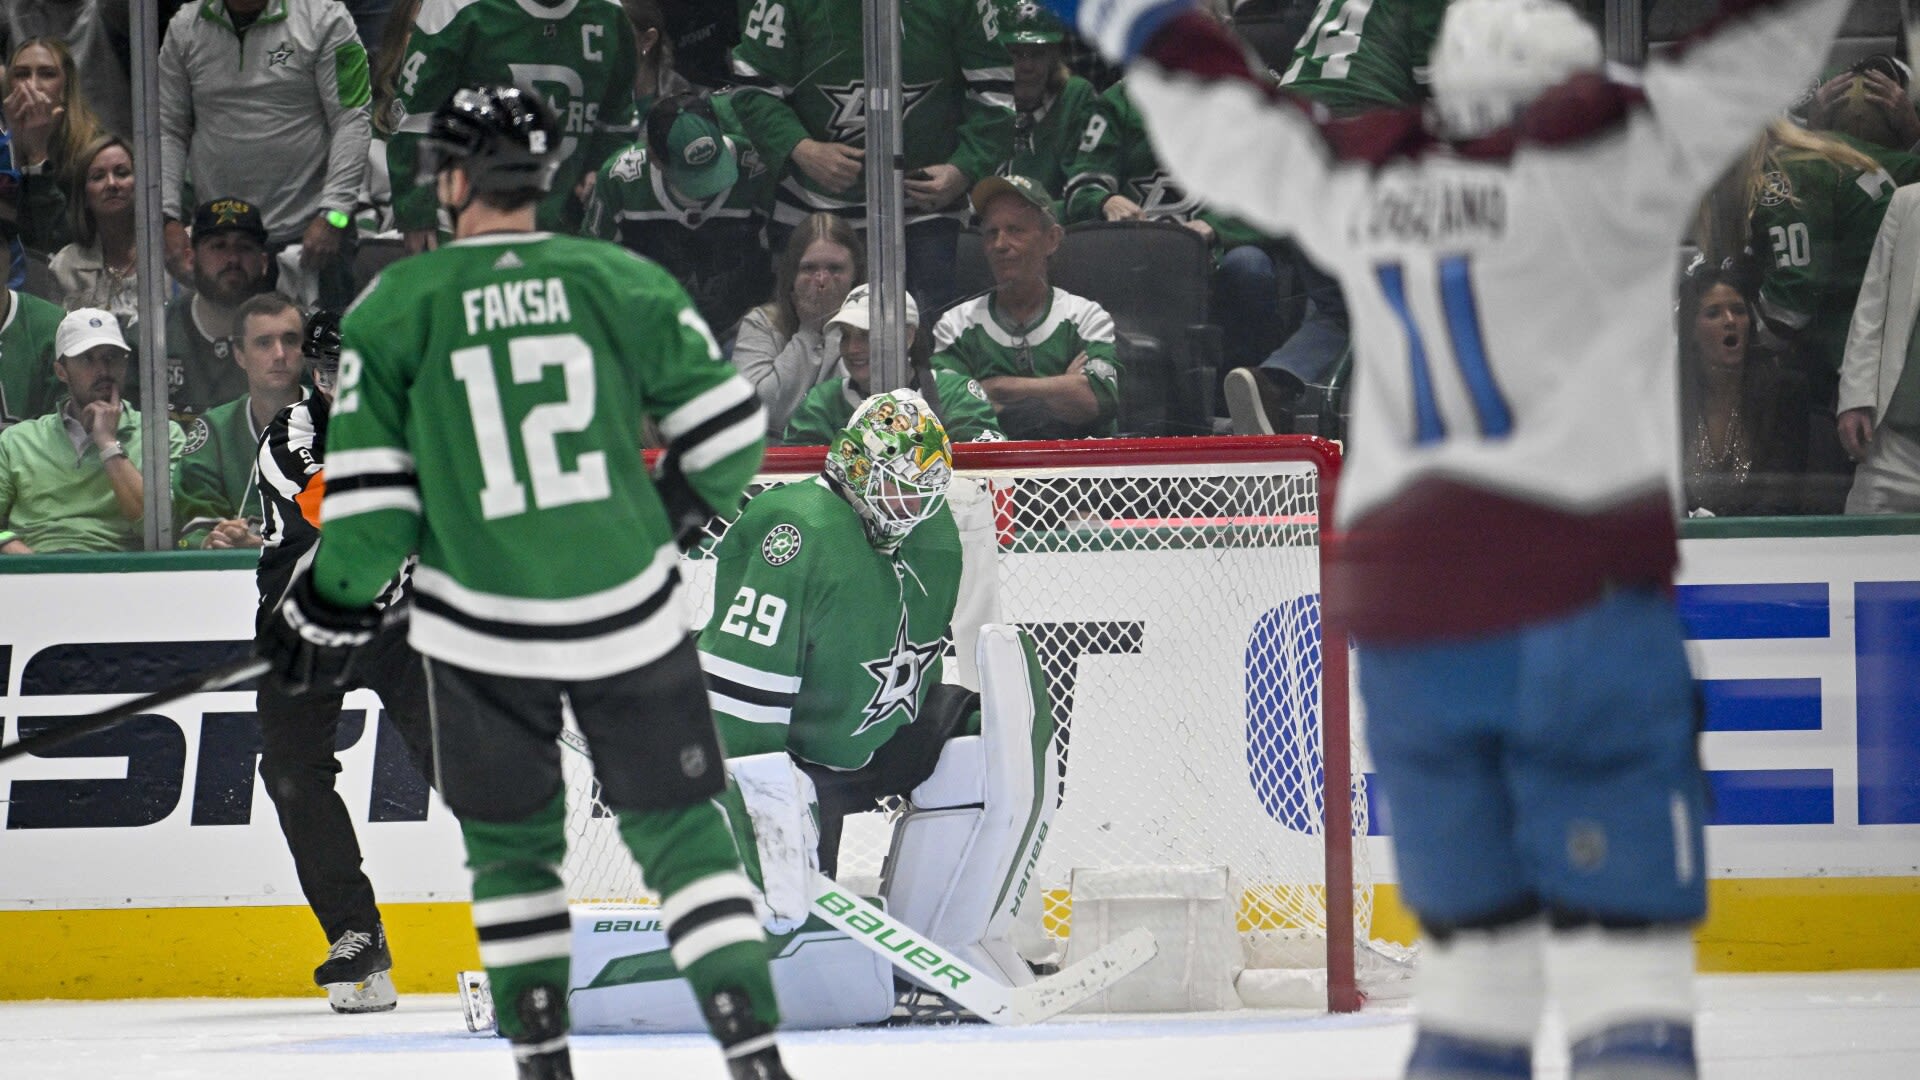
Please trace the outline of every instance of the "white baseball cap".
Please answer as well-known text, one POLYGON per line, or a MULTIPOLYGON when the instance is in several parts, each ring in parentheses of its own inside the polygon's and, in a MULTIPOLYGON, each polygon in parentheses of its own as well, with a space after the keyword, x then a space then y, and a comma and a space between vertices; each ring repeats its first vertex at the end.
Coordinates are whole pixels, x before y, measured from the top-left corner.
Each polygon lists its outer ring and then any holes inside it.
MULTIPOLYGON (((860 284, 850 290, 842 306, 828 322, 827 326, 840 325, 862 330, 869 330, 871 321, 869 284, 860 284)), ((911 294, 903 292, 907 326, 918 328, 919 312, 911 294)))
POLYGON ((56 331, 56 355, 61 358, 79 356, 98 346, 109 345, 130 352, 117 319, 111 312, 96 308, 80 308, 69 313, 63 318, 56 331))

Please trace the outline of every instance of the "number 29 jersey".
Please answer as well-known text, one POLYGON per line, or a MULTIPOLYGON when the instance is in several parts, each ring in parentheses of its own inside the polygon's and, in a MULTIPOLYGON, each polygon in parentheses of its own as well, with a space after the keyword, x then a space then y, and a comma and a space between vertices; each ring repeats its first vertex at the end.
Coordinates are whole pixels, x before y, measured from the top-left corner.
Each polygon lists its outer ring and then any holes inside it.
POLYGON ((683 289, 657 265, 603 241, 535 233, 501 233, 462 240, 389 266, 343 319, 341 368, 328 434, 327 484, 313 585, 323 598, 353 607, 369 603, 409 552, 419 552, 410 640, 421 653, 462 667, 528 678, 592 679, 640 667, 684 641, 689 629, 669 519, 642 458, 642 424, 654 420, 687 482, 709 507, 729 513, 759 463, 766 423, 750 388, 725 361, 683 289))
POLYGON ((852 506, 818 478, 773 489, 753 499, 716 548, 714 611, 698 641, 713 712, 729 757, 786 750, 803 760, 843 770, 859 768, 904 725, 912 722, 929 686, 940 680, 948 630, 958 595, 961 554, 957 526, 945 506, 914 529, 893 556, 874 551, 852 506))

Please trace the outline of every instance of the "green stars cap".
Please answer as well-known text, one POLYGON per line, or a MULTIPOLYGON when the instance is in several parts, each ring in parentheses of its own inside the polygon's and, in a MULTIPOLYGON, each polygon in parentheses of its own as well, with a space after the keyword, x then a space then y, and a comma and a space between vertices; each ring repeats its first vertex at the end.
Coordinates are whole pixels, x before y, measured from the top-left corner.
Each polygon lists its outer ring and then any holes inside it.
POLYGON ((738 180, 738 166, 707 96, 698 92, 664 97, 648 114, 646 127, 649 152, 664 171, 667 182, 679 193, 694 199, 707 200, 729 189, 738 180))
POLYGON ((1050 45, 1063 43, 1066 39, 1064 25, 1035 0, 1019 0, 1003 10, 1006 15, 998 40, 1003 45, 1050 45))
POLYGON ((1050 224, 1057 224, 1060 216, 1054 200, 1039 183, 1026 176, 988 176, 975 184, 970 193, 970 203, 975 214, 983 216, 985 209, 992 200, 1004 194, 1012 193, 1047 216, 1050 224))

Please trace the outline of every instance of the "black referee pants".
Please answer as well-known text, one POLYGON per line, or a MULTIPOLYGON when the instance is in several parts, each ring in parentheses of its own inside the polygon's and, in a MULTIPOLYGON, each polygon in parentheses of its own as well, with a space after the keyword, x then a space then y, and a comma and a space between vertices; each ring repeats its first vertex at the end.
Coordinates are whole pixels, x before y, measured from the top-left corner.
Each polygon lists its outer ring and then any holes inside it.
MULTIPOLYGON (((331 943, 347 930, 370 932, 379 920, 373 887, 362 870, 362 855, 349 811, 334 786, 341 767, 335 753, 344 691, 289 696, 263 681, 256 700, 262 735, 260 773, 273 802, 306 899, 331 943)), ((383 630, 355 661, 355 685, 376 691, 423 778, 434 778, 423 662, 406 642, 407 624, 403 620, 383 630)), ((377 713, 367 732, 377 736, 377 713)))

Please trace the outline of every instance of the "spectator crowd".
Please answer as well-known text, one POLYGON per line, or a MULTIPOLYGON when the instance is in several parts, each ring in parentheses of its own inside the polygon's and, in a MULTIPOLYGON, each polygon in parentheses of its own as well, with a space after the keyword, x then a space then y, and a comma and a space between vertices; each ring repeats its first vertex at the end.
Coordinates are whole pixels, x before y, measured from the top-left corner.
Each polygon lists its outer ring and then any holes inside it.
MULTIPOLYGON (((182 546, 258 546, 259 517, 245 470, 272 414, 311 391, 298 348, 310 312, 343 310, 387 261, 443 243, 451 225, 432 190, 414 183, 425 119, 457 87, 478 82, 527 84, 552 103, 564 126, 554 191, 538 211, 542 229, 602 237, 658 262, 679 279, 765 407, 774 440, 820 443, 870 386, 864 69, 860 0, 673 0, 544 6, 509 0, 170 0, 158 60, 159 162, 135 159, 125 0, 20 1, 0 18, 0 237, 7 280, 0 294, 0 552, 138 548, 142 460, 135 409, 143 369, 165 377, 175 515, 182 546), (157 168, 164 216, 163 363, 139 363, 136 178, 157 168)), ((1156 159, 1125 87, 1034 0, 931 0, 902 7, 902 135, 909 370, 955 431, 975 439, 1338 431, 1348 357, 1346 307, 1338 288, 1291 245, 1197 202, 1156 159), (1199 312, 1155 312, 1136 285, 1193 268, 1199 312), (1121 232, 1138 240, 1138 258, 1089 257, 1092 238, 1121 232)), ((1687 512, 1699 516, 1920 512, 1920 258, 1920 125, 1903 60, 1878 53, 1837 69, 1734 163, 1675 252, 1685 269, 1674 309, 1687 512)), ((1330 3, 1252 0, 1225 17, 1253 42, 1282 24, 1296 45, 1261 49, 1277 86, 1334 113, 1422 104, 1425 61, 1445 0, 1377 0, 1368 41, 1330 3)))

